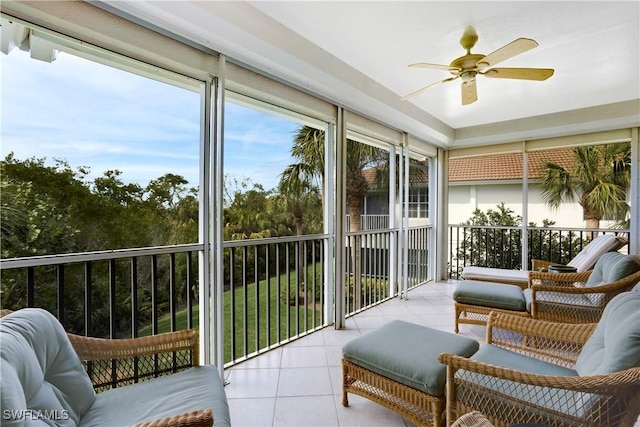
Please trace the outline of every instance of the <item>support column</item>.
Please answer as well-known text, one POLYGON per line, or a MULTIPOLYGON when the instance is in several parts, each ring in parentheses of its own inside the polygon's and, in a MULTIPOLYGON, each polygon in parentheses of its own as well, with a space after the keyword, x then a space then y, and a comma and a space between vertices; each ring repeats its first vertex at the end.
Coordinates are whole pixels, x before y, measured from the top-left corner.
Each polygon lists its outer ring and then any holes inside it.
POLYGON ((345 248, 346 236, 346 162, 347 150, 346 127, 346 112, 342 107, 338 107, 337 114, 336 139, 336 151, 335 174, 336 178, 335 187, 335 219, 335 282, 335 329, 343 329, 345 326, 345 280, 346 252, 345 248))

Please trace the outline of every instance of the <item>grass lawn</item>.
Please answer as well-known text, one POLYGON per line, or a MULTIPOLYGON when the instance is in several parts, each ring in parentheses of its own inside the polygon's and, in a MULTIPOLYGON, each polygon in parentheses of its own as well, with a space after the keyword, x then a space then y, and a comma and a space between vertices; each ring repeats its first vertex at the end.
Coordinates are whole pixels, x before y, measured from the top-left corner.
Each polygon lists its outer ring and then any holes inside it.
MULTIPOLYGON (((279 279, 280 287, 277 279, 261 280, 258 284, 254 282, 224 293, 224 359, 225 363, 299 334, 323 324, 322 309, 319 302, 314 302, 309 298, 303 300, 292 306, 281 303, 281 291, 287 289, 287 275, 281 275, 279 279), (231 328, 232 324, 236 325, 233 338, 231 328)), ((187 310, 176 311, 176 329, 187 329, 187 310)), ((166 316, 158 320, 158 329, 160 333, 170 331, 170 317, 166 316)), ((198 328, 199 306, 193 306, 193 326, 198 328)), ((149 335, 152 327, 148 326, 139 331, 140 336, 149 335)), ((290 286, 294 287, 296 282, 295 271, 289 275, 290 286)), ((313 277, 313 266, 309 266, 308 277, 313 277)), ((316 273, 321 266, 317 264, 316 273)))

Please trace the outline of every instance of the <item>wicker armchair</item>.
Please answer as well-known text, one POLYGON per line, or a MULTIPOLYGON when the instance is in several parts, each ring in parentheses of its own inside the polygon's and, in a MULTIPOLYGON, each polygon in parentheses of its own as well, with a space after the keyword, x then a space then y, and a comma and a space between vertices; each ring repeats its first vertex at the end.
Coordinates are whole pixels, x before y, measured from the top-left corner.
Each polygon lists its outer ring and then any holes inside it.
POLYGON ((594 270, 583 273, 552 273, 530 272, 530 289, 524 292, 530 292, 530 313, 532 318, 558 322, 575 323, 590 323, 597 322, 600 318, 604 309, 610 300, 620 293, 631 290, 640 280, 640 271, 612 282, 590 287, 585 286, 594 270))
POLYGON ((607 307, 599 324, 562 324, 494 312, 490 314, 487 330, 487 343, 471 359, 444 353, 439 356, 439 362, 447 365, 447 425, 468 413, 478 411, 494 425, 498 427, 521 423, 537 423, 554 427, 565 426, 584 427, 607 426, 629 427, 634 425, 640 412, 640 313, 637 309, 640 303, 640 293, 626 292, 616 297, 607 307))
POLYGON ((11 408, 18 415, 30 410, 43 410, 69 417, 79 426, 102 424, 154 427, 185 426, 214 426, 214 412, 216 425, 225 426, 230 425, 227 401, 222 382, 216 367, 212 365, 199 366, 199 339, 197 330, 187 330, 131 339, 105 339, 85 337, 67 333, 54 316, 42 309, 28 308, 12 313, 8 310, 0 311, 0 332, 2 336, 2 399, 3 409, 11 408), (57 394, 43 393, 45 397, 34 403, 26 402, 19 396, 36 393, 40 389, 57 389, 57 394))
POLYGON ((640 255, 625 255, 615 252, 610 252, 602 255, 593 270, 580 273, 564 273, 530 272, 529 287, 523 290, 516 286, 496 283, 465 281, 460 282, 453 294, 455 314, 455 332, 459 331, 459 324, 471 324, 484 325, 490 312, 495 311, 549 321, 572 323, 591 323, 598 322, 607 303, 618 294, 632 289, 640 280, 640 255))
MULTIPOLYGON (((199 344, 198 331, 191 329, 151 336, 128 339, 103 339, 67 334, 72 345, 86 369, 96 392, 181 371, 199 365, 199 344)), ((213 427, 214 418, 212 409, 207 408, 200 410, 137 424, 134 427, 213 427)))

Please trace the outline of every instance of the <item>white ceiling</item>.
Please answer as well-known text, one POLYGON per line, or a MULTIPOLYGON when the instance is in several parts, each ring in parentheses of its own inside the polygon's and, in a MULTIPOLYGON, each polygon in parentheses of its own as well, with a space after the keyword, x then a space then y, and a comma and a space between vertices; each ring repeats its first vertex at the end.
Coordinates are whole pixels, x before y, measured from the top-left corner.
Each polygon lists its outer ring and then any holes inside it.
POLYGON ((441 146, 461 146, 611 129, 618 126, 640 126, 640 2, 598 1, 485 2, 433 1, 194 1, 176 2, 109 2, 109 6, 228 55, 230 59, 243 63, 441 146), (478 102, 462 107, 460 100, 460 80, 439 85, 407 101, 399 100, 403 95, 449 76, 447 71, 406 67, 415 61, 447 64, 466 53, 458 41, 468 25, 475 26, 479 39, 471 53, 487 54, 520 37, 531 38, 539 43, 538 47, 501 63, 505 67, 555 68, 555 74, 544 82, 478 77, 478 102))

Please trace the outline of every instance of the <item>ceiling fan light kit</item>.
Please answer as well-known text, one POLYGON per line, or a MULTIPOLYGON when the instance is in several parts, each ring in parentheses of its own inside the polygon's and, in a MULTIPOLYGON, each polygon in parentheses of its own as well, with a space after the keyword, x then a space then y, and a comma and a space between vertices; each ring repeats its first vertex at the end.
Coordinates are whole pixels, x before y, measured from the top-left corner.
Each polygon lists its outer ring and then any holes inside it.
POLYGON ((405 100, 424 92, 437 84, 452 81, 461 77, 462 105, 467 105, 477 101, 477 93, 476 78, 478 74, 490 78, 499 78, 541 81, 553 76, 554 70, 546 68, 490 68, 503 61, 525 52, 538 46, 537 41, 526 38, 519 38, 487 55, 470 53, 478 38, 477 33, 473 27, 467 27, 460 41, 461 46, 468 52, 463 56, 456 58, 448 65, 425 63, 418 63, 410 64, 409 67, 440 69, 449 71, 453 76, 430 84, 401 98, 405 100))

